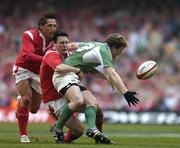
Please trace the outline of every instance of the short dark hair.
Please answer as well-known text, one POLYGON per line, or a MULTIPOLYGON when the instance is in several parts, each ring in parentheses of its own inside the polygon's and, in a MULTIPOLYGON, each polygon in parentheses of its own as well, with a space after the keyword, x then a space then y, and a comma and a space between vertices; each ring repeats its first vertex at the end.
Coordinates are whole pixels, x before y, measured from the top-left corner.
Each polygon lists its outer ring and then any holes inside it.
POLYGON ((53 40, 56 44, 57 40, 57 38, 60 36, 64 36, 69 38, 68 32, 67 34, 66 32, 62 30, 57 30, 59 31, 55 31, 53 35, 53 40))
POLYGON ((55 14, 53 13, 47 13, 43 15, 40 19, 38 23, 38 27, 40 28, 41 24, 43 26, 47 23, 47 19, 55 19, 56 21, 57 18, 55 14))
POLYGON ((109 35, 105 42, 106 42, 111 49, 112 47, 119 48, 123 48, 127 47, 128 44, 126 39, 124 38, 125 37, 118 33, 113 33, 109 35))

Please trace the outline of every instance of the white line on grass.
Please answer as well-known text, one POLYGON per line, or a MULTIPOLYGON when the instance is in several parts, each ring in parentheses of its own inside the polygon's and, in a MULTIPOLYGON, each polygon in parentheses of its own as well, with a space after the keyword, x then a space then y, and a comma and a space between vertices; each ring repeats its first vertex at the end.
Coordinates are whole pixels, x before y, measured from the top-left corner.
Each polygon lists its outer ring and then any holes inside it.
POLYGON ((105 135, 112 136, 127 137, 180 137, 180 133, 158 133, 160 132, 156 133, 147 133, 149 132, 145 133, 144 132, 142 133, 143 132, 138 132, 126 133, 122 132, 124 133, 116 132, 109 132, 104 134, 107 134, 105 135))

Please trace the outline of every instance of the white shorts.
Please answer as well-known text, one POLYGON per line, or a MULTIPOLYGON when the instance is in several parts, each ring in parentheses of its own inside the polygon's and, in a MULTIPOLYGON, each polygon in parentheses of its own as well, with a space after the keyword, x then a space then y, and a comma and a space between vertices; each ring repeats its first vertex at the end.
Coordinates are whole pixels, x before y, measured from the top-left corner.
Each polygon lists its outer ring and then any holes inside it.
POLYGON ((36 74, 28 70, 21 67, 17 67, 15 64, 13 67, 13 74, 15 78, 16 82, 16 84, 21 81, 23 80, 30 79, 31 81, 31 87, 40 94, 42 94, 40 83, 40 80, 39 75, 36 74))
POLYGON ((45 103, 45 107, 48 111, 49 110, 49 106, 51 106, 54 110, 54 114, 55 112, 56 116, 60 116, 65 105, 69 103, 68 102, 66 99, 62 98, 59 99, 54 101, 52 101, 45 103))
POLYGON ((60 91, 60 90, 70 84, 76 84, 80 85, 80 81, 78 75, 76 75, 76 74, 72 72, 68 73, 64 76, 60 75, 58 72, 54 72, 52 80, 53 82, 53 84, 55 88, 59 93, 60 91))

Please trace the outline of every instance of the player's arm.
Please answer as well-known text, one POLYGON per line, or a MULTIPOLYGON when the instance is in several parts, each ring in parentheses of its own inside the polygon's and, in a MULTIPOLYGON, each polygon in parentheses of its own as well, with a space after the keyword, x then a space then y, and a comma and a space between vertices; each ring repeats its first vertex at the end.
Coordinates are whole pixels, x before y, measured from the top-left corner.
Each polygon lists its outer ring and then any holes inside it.
POLYGON ((125 86, 121 78, 114 69, 115 68, 109 67, 108 68, 104 68, 104 71, 107 76, 109 79, 109 80, 113 86, 119 90, 122 94, 125 94, 128 90, 125 86))
POLYGON ((130 107, 131 105, 131 104, 135 106, 137 104, 138 104, 139 101, 134 95, 137 93, 135 92, 128 91, 128 90, 124 84, 121 78, 118 74, 114 69, 115 68, 109 67, 108 68, 104 68, 104 71, 107 76, 108 76, 109 80, 113 87, 114 86, 116 88, 123 94, 129 105, 130 107))
POLYGON ((78 75, 81 80, 84 76, 84 75, 81 69, 74 67, 61 63, 62 64, 57 65, 54 71, 59 73, 60 75, 64 75, 70 72, 73 72, 78 75))
POLYGON ((83 42, 72 42, 68 44, 68 48, 67 49, 68 51, 72 51, 76 50, 80 47, 85 45, 87 43, 83 42))
POLYGON ((56 72, 57 72, 62 75, 65 75, 66 73, 73 72, 77 74, 82 74, 82 73, 81 69, 74 67, 64 64, 62 60, 59 56, 59 54, 55 51, 47 51, 46 55, 44 57, 44 61, 56 72))
POLYGON ((107 75, 95 69, 92 71, 91 70, 91 74, 95 77, 102 79, 107 80, 107 81, 109 84, 109 86, 110 84, 113 90, 114 88, 114 87, 109 78, 107 75))
POLYGON ((38 55, 34 53, 35 51, 34 44, 33 46, 33 41, 29 34, 25 33, 24 33, 22 37, 22 49, 23 57, 25 57, 25 60, 28 62, 36 62, 37 64, 42 62, 43 56, 38 55))
POLYGON ((55 72, 57 72, 61 74, 65 74, 71 72, 77 73, 77 74, 81 73, 81 69, 74 67, 61 63, 62 64, 57 65, 55 69, 55 72))
POLYGON ((118 74, 113 67, 114 67, 113 65, 113 61, 112 56, 109 51, 110 50, 106 50, 107 48, 107 47, 105 48, 101 48, 100 50, 100 54, 102 58, 100 59, 103 59, 99 61, 101 61, 101 64, 104 68, 104 72, 107 77, 109 81, 109 82, 113 88, 117 88, 124 96, 130 107, 131 105, 131 104, 135 106, 137 104, 138 104, 139 101, 134 95, 137 93, 135 92, 128 91, 128 90, 124 84, 121 78, 118 74))

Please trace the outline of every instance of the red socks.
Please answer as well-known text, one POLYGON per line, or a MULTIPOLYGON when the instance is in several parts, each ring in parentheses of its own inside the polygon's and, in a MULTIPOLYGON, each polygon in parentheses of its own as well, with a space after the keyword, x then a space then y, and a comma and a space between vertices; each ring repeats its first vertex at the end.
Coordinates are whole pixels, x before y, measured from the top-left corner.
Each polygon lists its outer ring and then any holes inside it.
POLYGON ((64 135, 64 143, 70 143, 74 140, 79 138, 82 134, 77 132, 76 133, 70 130, 67 132, 68 133, 64 135))
MULTIPOLYGON (((74 132, 70 130, 69 130, 65 136, 64 137, 64 141, 65 143, 69 143, 73 141, 74 140, 78 139, 82 134, 80 133, 74 132)), ((98 129, 98 130, 102 132, 103 122, 103 114, 99 115, 101 116, 96 116, 96 126, 98 129)))
POLYGON ((22 104, 22 99, 18 99, 17 102, 18 100, 17 105, 17 116, 18 124, 21 137, 23 135, 27 135, 27 129, 29 114, 29 108, 23 107, 22 104))

